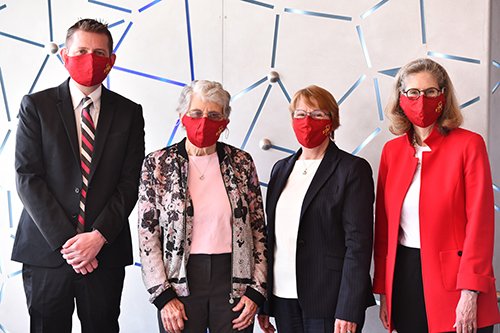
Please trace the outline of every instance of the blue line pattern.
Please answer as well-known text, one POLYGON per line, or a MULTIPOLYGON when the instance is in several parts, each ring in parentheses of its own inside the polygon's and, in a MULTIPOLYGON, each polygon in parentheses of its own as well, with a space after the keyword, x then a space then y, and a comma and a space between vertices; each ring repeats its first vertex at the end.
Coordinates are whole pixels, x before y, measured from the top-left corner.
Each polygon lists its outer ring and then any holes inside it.
POLYGON ((10 278, 11 278, 21 274, 22 272, 23 271, 19 270, 13 273, 11 273, 7 275, 9 279, 10 278))
POLYGON ((150 3, 144 6, 138 10, 139 12, 139 13, 143 11, 160 2, 162 1, 160 0, 155 0, 150 3))
POLYGON ((10 122, 11 120, 9 109, 9 107, 7 97, 5 86, 5 81, 4 83, 1 67, 0 70, 0 84, 2 92, 3 100, 4 98, 4 103, 6 111, 7 120, 10 122))
POLYGON ((356 28, 361 45, 363 51, 367 64, 368 68, 371 68, 372 66, 368 51, 364 37, 361 27, 361 26, 357 25, 356 28))
POLYGON ((426 44, 426 32, 425 15, 424 4, 424 0, 420 0, 420 11, 421 25, 422 43, 422 44, 426 44))
POLYGON ((0 35, 23 42, 33 45, 43 48, 45 47, 45 45, 40 43, 35 42, 27 39, 16 36, 2 32, 0 30, 0 35))
POLYGON ((400 69, 400 67, 396 67, 398 68, 386 69, 388 70, 382 70, 377 73, 380 73, 389 76, 393 77, 397 77, 396 76, 400 69))
POLYGON ((360 16, 363 20, 364 19, 372 14, 376 11, 383 5, 389 1, 390 0, 382 0, 370 9, 364 13, 360 16))
POLYGON ((4 4, 0 6, 0 10, 1 10, 7 7, 7 6, 8 5, 4 4))
POLYGON ((384 117, 383 116, 383 111, 381 101, 380 91, 379 87, 378 78, 374 78, 374 85, 377 103, 378 112, 380 121, 383 121, 384 117))
POLYGON ((53 40, 53 30, 52 17, 51 0, 48 0, 48 8, 49 24, 50 42, 54 41, 53 40))
POLYGON ((492 60, 492 63, 495 67, 500 68, 500 63, 494 60, 492 60))
POLYGON ((177 120, 172 131, 167 143, 166 147, 168 147, 172 144, 173 138, 174 138, 180 124, 180 119, 177 119, 177 120))
POLYGON ((355 90, 366 77, 366 76, 364 73, 348 90, 340 99, 338 102, 338 105, 341 105, 346 98, 355 90))
POLYGON ((61 56, 59 55, 61 54, 57 54, 56 57, 59 59, 60 63, 64 65, 64 63, 61 56))
POLYGON ((8 190, 7 193, 8 208, 9 220, 9 226, 12 230, 13 226, 13 219, 12 208, 12 204, 11 191, 8 190))
POLYGON ((109 74, 106 78, 106 88, 109 89, 110 89, 110 76, 109 74))
POLYGON ((141 267, 142 267, 141 263, 137 262, 136 263, 135 261, 134 266, 141 267))
POLYGON ((232 102, 238 99, 261 84, 267 81, 267 77, 265 77, 261 79, 253 84, 242 91, 238 93, 231 98, 231 102, 232 102))
POLYGON ((125 23, 125 21, 123 18, 122 20, 115 22, 111 24, 108 24, 108 29, 110 29, 121 24, 125 23))
POLYGON ((242 144, 241 149, 245 149, 246 145, 251 134, 259 117, 263 107, 269 94, 272 87, 273 86, 269 84, 264 95, 256 113, 249 128, 242 144))
POLYGON ((492 94, 494 94, 497 90, 500 85, 500 81, 497 81, 495 85, 492 90, 492 94))
POLYGON ((190 18, 189 9, 189 1, 185 0, 185 9, 186 19, 187 29, 188 39, 189 53, 190 67, 191 81, 195 80, 194 70, 193 51, 192 45, 191 30, 190 18))
POLYGON ((359 146, 353 150, 352 154, 355 155, 360 151, 374 139, 381 131, 381 129, 377 127, 359 146))
POLYGON ((2 143, 0 146, 0 155, 1 155, 4 148, 6 144, 11 133, 11 130, 9 129, 6 134, 2 143))
POLYGON ((36 85, 36 84, 40 77, 44 68, 46 65, 49 58, 49 55, 47 55, 44 60, 38 73, 29 91, 30 95, 32 93, 36 85))
POLYGON ((332 19, 347 21, 352 21, 352 17, 346 16, 336 15, 332 14, 309 11, 291 8, 285 8, 284 11, 290 13, 313 16, 332 19))
POLYGON ((495 191, 500 192, 500 189, 497 185, 493 184, 492 185, 492 186, 495 191))
POLYGON ((265 3, 263 2, 252 0, 241 0, 241 1, 249 3, 260 6, 271 9, 274 9, 274 5, 265 3))
POLYGON ((291 99, 284 85, 281 80, 282 79, 278 79, 278 81, 277 81, 284 95, 288 102, 289 104, 291 101, 291 99))
POLYGON ((276 51, 277 47, 277 43, 279 27, 279 23, 280 15, 278 14, 276 14, 275 23, 274 35, 273 42, 272 55, 271 68, 274 68, 275 66, 276 51))
POLYGON ((140 76, 167 83, 183 87, 187 84, 180 82, 152 75, 129 69, 117 66, 114 66, 113 69, 121 71, 140 76))
POLYGON ((479 64, 480 64, 480 60, 476 59, 469 58, 458 56, 441 53, 430 51, 428 51, 427 54, 428 56, 432 56, 447 59, 461 61, 470 63, 479 64))
POLYGON ((500 213, 500 207, 496 205, 493 207, 495 207, 495 211, 499 211, 500 213))
POLYGON ((276 150, 291 154, 294 154, 295 152, 294 150, 279 146, 275 145, 271 145, 271 147, 269 148, 276 150))
POLYGON ((113 9, 121 11, 128 13, 132 13, 132 10, 125 8, 109 4, 100 1, 92 0, 88 0, 89 3, 93 3, 94 4, 99 5, 113 9))
POLYGON ((266 188, 268 187, 268 183, 263 182, 259 181, 259 185, 263 187, 267 187, 266 188))
POLYGON ((465 108, 479 101, 480 99, 479 95, 478 97, 477 97, 466 102, 459 106, 460 110, 461 109, 465 108))
POLYGON ((133 24, 133 22, 129 22, 128 26, 127 27, 122 35, 120 39, 116 45, 113 51, 113 53, 116 53, 121 44, 125 37, 128 33, 130 29, 133 24))

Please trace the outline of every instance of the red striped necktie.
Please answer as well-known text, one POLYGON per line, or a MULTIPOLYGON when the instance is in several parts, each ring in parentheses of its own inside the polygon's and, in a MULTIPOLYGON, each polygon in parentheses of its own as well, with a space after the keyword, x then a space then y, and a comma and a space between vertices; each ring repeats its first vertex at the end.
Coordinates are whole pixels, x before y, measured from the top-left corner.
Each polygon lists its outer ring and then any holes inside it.
POLYGON ((94 148, 95 128, 94 123, 90 114, 90 108, 93 103, 90 97, 85 97, 82 101, 83 105, 81 123, 81 161, 82 183, 82 188, 80 194, 80 207, 77 226, 77 232, 79 233, 84 232, 85 220, 85 209, 88 186, 88 182, 93 152, 94 148))

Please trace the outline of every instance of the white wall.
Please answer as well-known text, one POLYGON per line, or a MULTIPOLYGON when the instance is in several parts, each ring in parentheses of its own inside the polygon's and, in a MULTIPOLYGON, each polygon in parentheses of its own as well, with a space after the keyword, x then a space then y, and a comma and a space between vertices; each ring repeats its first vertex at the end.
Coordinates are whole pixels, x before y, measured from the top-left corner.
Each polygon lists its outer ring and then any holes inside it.
MULTIPOLYGON (((463 109, 466 120, 464 126, 480 133, 487 139, 489 123, 491 133, 499 131, 492 124, 498 117, 498 91, 492 94, 492 84, 498 81, 499 70, 490 60, 499 61, 498 43, 491 43, 490 34, 498 41, 498 29, 493 29, 489 22, 499 22, 499 0, 339 0, 335 1, 317 0, 245 0, 0 0, 0 177, 0 332, 28 332, 28 320, 20 273, 21 265, 10 261, 10 253, 21 206, 15 191, 13 164, 14 142, 18 106, 24 94, 57 85, 68 76, 61 61, 44 46, 52 42, 63 44, 66 29, 81 17, 100 18, 114 25, 111 29, 117 48, 117 63, 107 83, 110 88, 142 104, 146 121, 146 150, 151 151, 167 145, 177 119, 175 109, 182 86, 193 78, 219 80, 233 95, 233 111, 226 141, 250 152, 256 161, 261 181, 267 183, 273 162, 288 155, 279 149, 261 150, 257 142, 268 137, 276 147, 295 150, 297 146, 287 115, 288 95, 309 84, 317 84, 331 91, 341 103, 341 126, 336 134, 337 145, 350 152, 356 150, 370 162, 376 176, 380 151, 385 141, 392 137, 377 102, 383 107, 394 79, 383 72, 402 66, 413 58, 429 56, 447 68, 455 84, 460 103, 476 101, 463 109), (271 83, 264 79, 272 69, 280 74, 281 83, 271 83)), ((123 332, 154 332, 156 328, 155 309, 147 301, 138 266, 130 266, 127 270, 122 306, 121 325, 123 332)), ((365 332, 384 332, 377 318, 377 307, 369 309, 365 332)), ((136 211, 130 217, 131 229, 136 233, 136 211)), ((490 153, 498 158, 498 145, 489 144, 490 153)), ((174 136, 174 142, 185 135, 180 129, 174 136)), ((499 136, 491 136, 497 143, 499 136)))

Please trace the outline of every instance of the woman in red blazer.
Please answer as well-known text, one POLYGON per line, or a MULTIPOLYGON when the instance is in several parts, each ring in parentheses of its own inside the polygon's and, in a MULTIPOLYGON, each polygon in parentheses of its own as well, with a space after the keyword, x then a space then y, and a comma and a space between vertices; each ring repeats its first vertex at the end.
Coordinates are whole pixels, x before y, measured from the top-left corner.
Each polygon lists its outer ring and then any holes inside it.
POLYGON ((395 329, 400 333, 445 332, 493 332, 493 324, 500 322, 495 289, 495 280, 492 265, 494 238, 494 205, 491 174, 485 145, 481 135, 459 128, 463 119, 454 94, 452 83, 444 68, 430 59, 418 59, 401 68, 397 76, 393 97, 385 111, 391 122, 390 129, 393 134, 401 136, 388 142, 383 149, 379 171, 376 201, 374 292, 381 295, 380 319, 389 332, 395 329))

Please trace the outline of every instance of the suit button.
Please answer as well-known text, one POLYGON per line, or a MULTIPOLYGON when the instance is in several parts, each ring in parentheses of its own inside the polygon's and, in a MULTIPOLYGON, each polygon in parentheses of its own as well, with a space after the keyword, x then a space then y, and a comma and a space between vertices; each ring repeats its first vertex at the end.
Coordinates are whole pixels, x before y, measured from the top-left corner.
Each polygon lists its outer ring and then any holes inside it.
POLYGON ((80 194, 80 189, 77 187, 75 187, 74 192, 78 194, 79 192, 80 194))
POLYGON ((463 253, 460 249, 460 252, 459 250, 457 254, 459 255, 457 256, 462 256, 462 252, 463 253))

